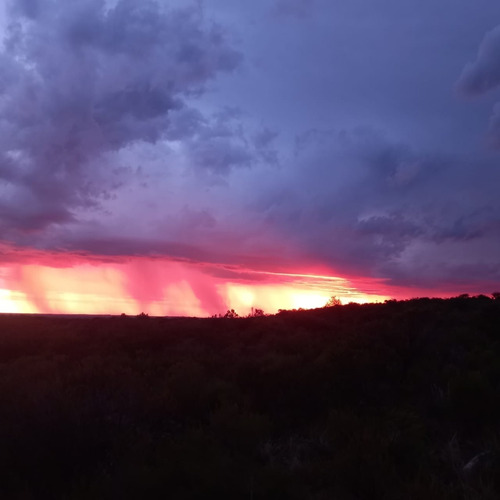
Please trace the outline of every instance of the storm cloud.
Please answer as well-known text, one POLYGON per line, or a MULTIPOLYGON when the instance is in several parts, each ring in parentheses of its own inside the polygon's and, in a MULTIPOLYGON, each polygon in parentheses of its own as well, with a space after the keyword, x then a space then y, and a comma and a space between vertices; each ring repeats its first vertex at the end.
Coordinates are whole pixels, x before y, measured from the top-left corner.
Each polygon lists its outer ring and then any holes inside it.
POLYGON ((465 291, 500 284, 500 172, 499 166, 500 128, 500 28, 490 21, 500 18, 500 6, 493 0, 432 2, 347 0, 262 0, 238 5, 228 0, 183 5, 181 1, 25 0, 8 3, 0 62, 0 240, 17 248, 85 255, 89 258, 118 259, 149 257, 246 268, 254 278, 263 269, 290 272, 313 264, 336 276, 361 276, 396 286, 442 290, 462 286, 465 291))
POLYGON ((497 87, 500 83, 500 26, 497 26, 486 34, 480 45, 476 59, 472 62, 466 65, 458 81, 458 87, 465 95, 472 96, 478 96, 497 87))
MULTIPOLYGON (((464 95, 468 97, 478 97, 483 95, 496 89, 500 86, 500 26, 497 26, 486 34, 479 47, 476 59, 466 65, 457 83, 457 89, 464 95)), ((493 108, 488 127, 487 138, 489 145, 497 149, 500 148, 500 103, 496 103, 493 108)))
POLYGON ((494 160, 482 163, 476 159, 451 157, 435 152, 423 152, 403 143, 395 143, 376 130, 365 128, 351 131, 330 132, 313 130, 297 138, 294 156, 289 162, 294 174, 287 173, 277 181, 274 187, 260 197, 257 206, 265 218, 306 254, 348 272, 387 278, 399 284, 436 284, 436 269, 443 280, 443 269, 447 269, 450 278, 458 273, 455 267, 476 261, 485 265, 491 278, 500 276, 497 253, 500 248, 500 206, 496 186, 500 185, 500 173, 494 160), (410 271, 417 253, 427 256, 424 269, 419 269, 418 277, 410 271), (477 172, 487 175, 492 184, 487 185, 477 172))
POLYGON ((186 111, 188 98, 203 93, 208 82, 219 73, 234 70, 241 56, 227 43, 223 29, 205 21, 200 6, 167 9, 163 2, 119 0, 113 7, 100 0, 61 2, 48 0, 27 0, 9 3, 9 22, 0 59, 2 70, 0 76, 0 132, 2 151, 0 162, 1 193, 0 206, 1 227, 6 235, 14 231, 42 229, 50 224, 72 221, 76 208, 93 206, 127 180, 127 170, 113 159, 113 154, 136 142, 156 143, 168 133, 172 111, 186 111))

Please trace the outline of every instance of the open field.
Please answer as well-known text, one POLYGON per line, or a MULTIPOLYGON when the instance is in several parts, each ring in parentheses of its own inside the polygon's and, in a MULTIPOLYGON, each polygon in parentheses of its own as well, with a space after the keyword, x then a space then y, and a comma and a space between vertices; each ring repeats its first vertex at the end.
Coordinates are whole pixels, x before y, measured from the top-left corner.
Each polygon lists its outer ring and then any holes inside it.
POLYGON ((246 499, 500 499, 500 300, 464 297, 446 300, 427 299, 367 305, 352 304, 309 311, 284 312, 270 317, 193 319, 189 318, 0 316, 0 497, 6 499, 75 499, 144 498, 200 499, 211 498, 246 499))

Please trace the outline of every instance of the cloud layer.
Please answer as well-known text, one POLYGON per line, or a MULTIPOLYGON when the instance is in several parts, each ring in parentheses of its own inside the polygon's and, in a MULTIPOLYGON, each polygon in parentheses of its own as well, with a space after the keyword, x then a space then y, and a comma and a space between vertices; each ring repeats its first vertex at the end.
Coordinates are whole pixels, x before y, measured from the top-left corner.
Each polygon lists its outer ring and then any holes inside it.
POLYGON ((189 113, 186 98, 203 93, 208 82, 219 73, 234 70, 241 56, 228 45, 221 27, 205 22, 199 6, 166 10, 163 3, 149 0, 139 3, 128 0, 121 0, 111 7, 98 0, 63 2, 47 0, 26 0, 10 3, 10 19, 1 58, 0 94, 1 140, 0 177, 2 181, 0 208, 1 226, 5 234, 43 229, 51 224, 68 222, 75 218, 75 209, 93 205, 127 180, 126 169, 114 161, 113 154, 135 143, 157 143, 169 132, 172 111, 189 113))
MULTIPOLYGON (((151 0, 81 0, 70 2, 51 0, 9 1, 0 63, 0 240, 9 248, 76 254, 103 261, 147 257, 248 269, 257 283, 259 270, 288 272, 316 266, 336 275, 362 276, 401 286, 441 290, 447 287, 493 287, 500 282, 500 157, 500 104, 496 104, 500 82, 500 27, 491 27, 491 19, 500 17, 500 8, 494 0, 426 2, 388 0, 377 6, 367 0, 302 0, 256 1, 237 8, 228 0, 189 4, 151 0)), ((15 260, 18 250, 3 253, 4 260, 15 260)))

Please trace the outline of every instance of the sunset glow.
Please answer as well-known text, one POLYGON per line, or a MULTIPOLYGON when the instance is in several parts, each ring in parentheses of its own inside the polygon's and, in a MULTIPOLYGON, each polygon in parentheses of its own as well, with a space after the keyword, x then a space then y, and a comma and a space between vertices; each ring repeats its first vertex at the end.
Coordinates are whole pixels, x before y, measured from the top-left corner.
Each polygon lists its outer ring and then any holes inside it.
MULTIPOLYGON (((344 304, 351 302, 382 302, 392 297, 405 298, 429 294, 429 290, 409 290, 392 287, 380 280, 358 277, 343 278, 320 273, 271 272, 197 263, 191 263, 162 259, 131 258, 108 262, 91 261, 79 263, 80 257, 75 255, 69 258, 67 267, 62 266, 62 259, 58 261, 60 267, 54 267, 55 257, 50 254, 42 256, 38 253, 36 257, 47 264, 21 263, 0 266, 0 312, 7 313, 98 314, 120 314, 135 315, 142 312, 155 316, 189 316, 206 317, 233 309, 241 315, 248 315, 254 308, 262 309, 267 313, 274 313, 281 309, 307 309, 323 307, 333 295, 344 304)), ((439 296, 451 295, 452 290, 445 290, 439 296)))
POLYGON ((321 307, 333 295, 343 302, 373 302, 419 296, 450 296, 462 293, 491 293, 500 289, 500 168, 500 109, 494 92, 500 88, 500 28, 490 24, 497 16, 498 4, 489 0, 476 10, 470 2, 449 2, 454 14, 437 24, 434 3, 389 2, 376 9, 368 0, 329 2, 298 0, 256 1, 237 9, 232 2, 129 0, 63 2, 6 0, 0 10, 0 311, 15 312, 210 316, 234 309, 243 316, 256 307, 272 314, 280 309, 321 307))
POLYGON ((385 300, 388 296, 365 293, 347 280, 337 277, 314 274, 254 271, 248 269, 235 271, 217 266, 199 265, 161 259, 139 259, 135 258, 113 263, 83 263, 65 267, 57 267, 29 263, 0 267, 3 287, 0 297, 0 312, 87 314, 138 314, 142 312, 157 316, 207 316, 224 313, 228 309, 235 309, 240 315, 248 315, 255 307, 272 314, 280 309, 312 308, 323 307, 333 294, 345 303, 352 301, 369 302, 385 300), (245 274, 245 280, 238 276, 243 270, 245 274), (218 276, 222 271, 225 277, 218 276), (234 278, 228 277, 233 272, 234 278))
POLYGON ((0 289, 0 313, 35 313, 39 312, 27 298, 26 295, 20 292, 14 292, 10 290, 0 289))

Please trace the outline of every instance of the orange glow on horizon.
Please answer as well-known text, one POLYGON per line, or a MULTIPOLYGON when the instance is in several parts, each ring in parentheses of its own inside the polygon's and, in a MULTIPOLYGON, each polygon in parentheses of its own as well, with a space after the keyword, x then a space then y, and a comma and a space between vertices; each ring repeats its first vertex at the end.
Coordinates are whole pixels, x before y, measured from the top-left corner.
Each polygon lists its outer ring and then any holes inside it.
MULTIPOLYGON (((302 280, 300 283, 282 284, 253 285, 234 283, 226 283, 223 287, 229 306, 233 309, 244 314, 248 314, 252 308, 259 308, 267 312, 273 313, 281 309, 310 309, 323 307, 333 294, 344 304, 351 302, 363 303, 383 301, 391 297, 378 295, 366 295, 362 293, 353 291, 348 294, 343 295, 321 287, 308 288, 302 280)), ((318 276, 313 276, 313 284, 318 276)))
POLYGON ((241 269, 200 263, 196 264, 163 259, 133 258, 119 262, 94 262, 83 261, 83 257, 70 256, 67 267, 63 267, 64 259, 58 262, 59 267, 30 263, 24 264, 16 263, 0 266, 0 312, 14 313, 97 314, 122 314, 135 315, 143 312, 153 316, 193 316, 202 317, 224 313, 228 309, 234 309, 239 315, 247 315, 254 308, 262 309, 267 313, 274 313, 281 309, 306 309, 323 307, 331 296, 335 296, 345 304, 351 302, 381 302, 392 297, 405 298, 400 290, 391 294, 390 289, 380 280, 361 278, 357 280, 328 275, 323 271, 318 273, 290 272, 268 272, 259 270, 241 269))
POLYGON ((28 313, 37 313, 39 312, 34 305, 33 306, 22 292, 16 292, 9 290, 4 289, 0 289, 0 312, 5 313, 27 314, 28 313))

